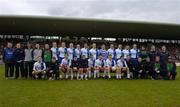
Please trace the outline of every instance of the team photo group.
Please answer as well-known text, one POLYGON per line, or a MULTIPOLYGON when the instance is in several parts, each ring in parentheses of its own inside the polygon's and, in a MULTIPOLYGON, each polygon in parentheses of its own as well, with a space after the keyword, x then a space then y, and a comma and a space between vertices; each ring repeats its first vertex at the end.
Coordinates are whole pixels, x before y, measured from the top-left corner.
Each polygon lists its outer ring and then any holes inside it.
POLYGON ((161 46, 161 50, 156 50, 156 46, 152 45, 149 50, 144 46, 138 47, 135 43, 131 46, 127 45, 119 44, 116 47, 113 43, 108 46, 102 43, 97 49, 96 43, 89 44, 85 43, 83 45, 70 43, 66 44, 65 42, 61 42, 59 47, 56 42, 52 42, 52 44, 45 44, 41 47, 40 44, 27 43, 23 47, 21 43, 13 44, 9 41, 3 51, 3 61, 5 64, 5 79, 20 79, 18 78, 27 79, 31 79, 38 80, 36 79, 58 80, 67 79, 71 80, 75 79, 79 80, 100 79, 109 79, 113 78, 118 80, 123 79, 141 79, 164 80, 174 80, 177 74, 176 69, 176 65, 172 58, 167 51, 165 46, 161 46))

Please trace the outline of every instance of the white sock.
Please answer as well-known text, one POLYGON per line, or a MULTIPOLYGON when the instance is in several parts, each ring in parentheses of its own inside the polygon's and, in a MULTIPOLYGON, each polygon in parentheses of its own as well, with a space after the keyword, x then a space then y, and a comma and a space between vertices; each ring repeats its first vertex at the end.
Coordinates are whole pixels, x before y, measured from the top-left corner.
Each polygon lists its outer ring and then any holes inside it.
POLYGON ((71 79, 73 79, 73 72, 71 75, 71 79))
POLYGON ((128 72, 127 77, 128 78, 130 78, 130 74, 128 72))
POLYGON ((104 71, 103 76, 104 79, 106 75, 106 71, 104 71))
POLYGON ((79 78, 79 73, 77 73, 76 78, 77 76, 77 81, 79 78))
POLYGON ((60 79, 62 79, 62 75, 60 75, 60 79))
POLYGON ((85 79, 87 79, 87 74, 85 74, 85 79))
POLYGON ((97 71, 95 69, 94 74, 94 78, 96 78, 97 71))
POLYGON ((88 77, 91 78, 91 71, 88 71, 88 77))
POLYGON ((68 78, 68 74, 66 72, 65 77, 67 80, 68 78))
POLYGON ((121 79, 121 74, 119 74, 119 78, 121 79))
POLYGON ((116 79, 119 79, 119 75, 117 73, 116 75, 116 79))
POLYGON ((83 74, 81 74, 81 79, 83 79, 83 74))
POLYGON ((111 78, 110 72, 108 70, 108 77, 111 78))
POLYGON ((99 79, 100 76, 99 71, 97 71, 97 76, 99 79))

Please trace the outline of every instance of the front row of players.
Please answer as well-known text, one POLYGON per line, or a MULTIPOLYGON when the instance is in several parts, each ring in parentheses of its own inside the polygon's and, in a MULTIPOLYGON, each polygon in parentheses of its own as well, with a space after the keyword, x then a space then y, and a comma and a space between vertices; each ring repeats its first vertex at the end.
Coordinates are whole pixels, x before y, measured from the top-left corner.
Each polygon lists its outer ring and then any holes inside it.
POLYGON ((137 62, 131 61, 131 59, 129 55, 126 60, 122 57, 121 56, 118 60, 114 60, 111 55, 109 55, 107 60, 103 60, 102 56, 100 54, 98 58, 95 61, 92 54, 88 60, 85 55, 83 55, 81 60, 76 57, 75 56, 73 60, 68 60, 68 54, 66 54, 64 59, 62 60, 60 64, 58 64, 55 57, 53 57, 51 63, 46 68, 46 64, 43 62, 41 57, 39 57, 37 62, 34 65, 33 69, 33 73, 32 73, 35 79, 42 78, 47 78, 50 80, 58 79, 62 79, 64 75, 65 80, 71 78, 69 79, 73 80, 75 76, 77 80, 81 80, 83 79, 87 80, 92 78, 97 79, 101 77, 104 78, 109 79, 113 76, 117 79, 125 78, 130 79, 140 79, 138 78, 144 79, 148 79, 150 76, 152 80, 163 79, 170 79, 175 80, 176 74, 176 67, 175 63, 171 60, 171 57, 168 58, 168 61, 165 69, 161 69, 163 68, 161 65, 160 61, 159 56, 156 57, 156 61, 152 63, 148 57, 144 62, 141 58, 137 58, 137 62))

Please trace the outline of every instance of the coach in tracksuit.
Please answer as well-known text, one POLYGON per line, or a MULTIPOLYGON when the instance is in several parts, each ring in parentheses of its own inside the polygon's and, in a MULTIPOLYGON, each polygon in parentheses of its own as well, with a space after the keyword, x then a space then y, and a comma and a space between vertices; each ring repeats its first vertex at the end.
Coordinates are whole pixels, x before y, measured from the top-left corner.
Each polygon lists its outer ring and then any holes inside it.
POLYGON ((21 73, 21 78, 25 78, 24 63, 24 58, 25 56, 24 49, 21 48, 21 44, 19 43, 17 43, 16 46, 16 48, 14 52, 15 62, 15 69, 16 67, 15 74, 15 79, 19 78, 19 70, 21 73))
POLYGON ((14 70, 14 51, 12 47, 12 43, 7 43, 7 47, 4 49, 3 54, 3 61, 5 64, 5 78, 8 79, 8 77, 13 78, 14 70), (10 72, 10 76, 9 74, 10 72))
POLYGON ((166 68, 167 68, 166 65, 166 64, 168 61, 168 57, 170 56, 168 52, 166 51, 166 47, 164 46, 162 46, 160 54, 160 59, 161 69, 160 73, 163 79, 167 80, 168 78, 168 72, 166 68))

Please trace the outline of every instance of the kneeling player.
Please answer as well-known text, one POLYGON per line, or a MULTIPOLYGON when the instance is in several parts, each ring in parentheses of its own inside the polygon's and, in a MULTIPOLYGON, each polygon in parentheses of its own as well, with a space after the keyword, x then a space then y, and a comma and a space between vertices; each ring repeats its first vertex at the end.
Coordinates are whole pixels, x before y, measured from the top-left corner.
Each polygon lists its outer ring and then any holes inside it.
POLYGON ((167 65, 168 76, 169 81, 170 80, 172 80, 170 79, 175 80, 175 78, 177 74, 176 70, 176 66, 175 62, 173 62, 171 57, 169 55, 167 65))
POLYGON ((78 63, 79 65, 78 61, 77 56, 74 56, 73 60, 71 62, 71 67, 70 65, 71 69, 71 79, 72 81, 74 76, 75 72, 76 74, 77 80, 79 76, 78 67, 79 67, 78 63))
POLYGON ((88 60, 88 77, 90 80, 92 73, 94 73, 94 70, 95 60, 93 56, 94 55, 90 55, 90 58, 88 60))
POLYGON ((95 68, 94 75, 94 79, 97 78, 101 77, 100 76, 100 71, 104 71, 104 67, 103 69, 104 65, 104 60, 102 59, 102 55, 99 55, 98 59, 95 61, 95 68))
POLYGON ((82 55, 82 57, 79 62, 79 72, 81 76, 82 81, 84 76, 85 76, 85 80, 87 80, 87 76, 88 64, 88 60, 87 60, 85 55, 82 55))
POLYGON ((36 80, 37 79, 41 77, 43 80, 45 77, 46 72, 45 69, 46 71, 46 66, 44 62, 43 62, 41 57, 38 57, 38 61, 36 62, 35 63, 33 68, 33 72, 32 73, 36 80))
POLYGON ((60 78, 62 78, 62 74, 64 73, 65 77, 65 79, 68 79, 69 75, 70 67, 71 61, 72 60, 68 59, 68 54, 65 54, 65 58, 61 61, 60 68, 60 78))
POLYGON ((58 63, 56 61, 56 57, 52 57, 52 58, 51 62, 49 66, 48 73, 49 80, 54 80, 54 76, 55 74, 55 79, 59 79, 59 70, 58 63))
POLYGON ((139 79, 137 78, 142 77, 143 69, 142 57, 141 59, 139 56, 138 60, 137 65, 136 63, 135 69, 133 73, 133 78, 135 79, 139 79))
POLYGON ((122 73, 126 73, 127 75, 128 80, 130 78, 130 74, 129 69, 127 65, 126 60, 125 61, 123 57, 121 57, 117 62, 117 68, 116 75, 116 79, 121 79, 121 75, 122 73))
POLYGON ((111 71, 114 72, 116 71, 116 64, 115 60, 112 59, 112 55, 110 55, 112 54, 108 55, 108 59, 106 59, 105 64, 105 68, 104 72, 103 77, 106 77, 106 74, 110 80, 111 76, 110 73, 111 71))
POLYGON ((160 61, 160 57, 158 56, 155 57, 155 62, 153 66, 154 66, 153 69, 154 67, 152 75, 152 80, 153 80, 156 79, 154 80, 158 79, 158 75, 160 75, 161 66, 160 61))

